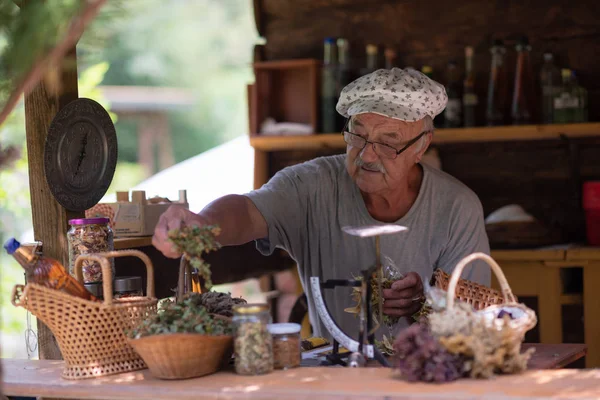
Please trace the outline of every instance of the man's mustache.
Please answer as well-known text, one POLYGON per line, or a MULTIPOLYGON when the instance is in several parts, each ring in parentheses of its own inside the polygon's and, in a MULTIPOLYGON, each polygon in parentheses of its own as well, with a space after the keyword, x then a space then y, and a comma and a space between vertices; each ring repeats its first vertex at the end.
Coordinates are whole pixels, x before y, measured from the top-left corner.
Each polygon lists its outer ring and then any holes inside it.
POLYGON ((358 156, 355 160, 354 164, 359 167, 363 167, 368 170, 377 171, 382 173, 386 173, 385 168, 382 163, 378 162, 371 163, 369 162, 365 162, 359 157, 358 156))

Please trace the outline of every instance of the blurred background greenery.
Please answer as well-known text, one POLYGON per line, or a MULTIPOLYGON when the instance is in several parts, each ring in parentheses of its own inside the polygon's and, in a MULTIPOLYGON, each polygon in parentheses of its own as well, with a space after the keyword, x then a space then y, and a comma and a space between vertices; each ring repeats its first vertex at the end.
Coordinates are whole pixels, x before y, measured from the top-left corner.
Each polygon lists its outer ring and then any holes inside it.
MULTIPOLYGON (((175 163, 180 162, 236 137, 247 134, 247 116, 246 85, 254 79, 251 68, 252 48, 259 39, 253 21, 252 2, 248 0, 131 0, 127 1, 109 1, 79 42, 77 47, 79 80, 79 96, 96 99, 110 111, 110 103, 102 98, 99 86, 162 86, 188 89, 193 94, 194 102, 189 108, 168 112, 175 163)), ((15 146, 21 150, 21 157, 11 167, 0 170, 0 240, 2 244, 10 236, 19 237, 32 228, 25 140, 25 121, 22 101, 5 123, 0 126, 0 147, 15 146)), ((2 321, 0 340, 3 357, 27 357, 24 338, 27 313, 10 305, 10 295, 13 285, 23 281, 23 270, 2 251, 0 255, 0 310, 2 321)), ((109 193, 119 190, 128 190, 146 178, 148 173, 138 164, 137 129, 135 121, 118 118, 112 113, 118 137, 119 157, 117 168, 109 193)), ((5 7, 8 0, 4 0, 0 13, 0 54, 11 51, 11 40, 18 40, 7 32, 7 13, 16 12, 14 5, 5 7)), ((73 5, 73 0, 53 0, 50 4, 58 9, 73 5)), ((5 80, 0 79, 0 90, 7 88, 5 80)))

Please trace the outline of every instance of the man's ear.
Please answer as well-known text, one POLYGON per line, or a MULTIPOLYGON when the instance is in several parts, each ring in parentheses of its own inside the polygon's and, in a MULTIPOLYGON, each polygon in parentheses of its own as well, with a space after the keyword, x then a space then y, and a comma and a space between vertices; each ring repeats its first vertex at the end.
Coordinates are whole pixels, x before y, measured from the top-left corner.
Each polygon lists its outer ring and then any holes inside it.
POLYGON ((423 156, 428 149, 430 144, 432 140, 433 132, 428 132, 418 141, 425 141, 423 145, 421 145, 421 149, 417 152, 415 162, 418 163, 420 162, 423 156))

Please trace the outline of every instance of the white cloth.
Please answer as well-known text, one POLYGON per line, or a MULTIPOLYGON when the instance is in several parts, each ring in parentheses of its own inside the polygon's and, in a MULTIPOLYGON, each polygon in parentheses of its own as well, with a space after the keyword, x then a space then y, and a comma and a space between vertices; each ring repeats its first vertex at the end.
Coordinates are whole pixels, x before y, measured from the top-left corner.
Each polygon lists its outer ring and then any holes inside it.
POLYGON ((345 117, 367 113, 374 113, 404 121, 415 122, 429 115, 433 118, 442 112, 446 106, 448 99, 444 86, 426 76, 422 73, 413 69, 393 68, 389 70, 380 69, 357 79, 346 86, 341 93, 336 108, 339 113, 345 117))

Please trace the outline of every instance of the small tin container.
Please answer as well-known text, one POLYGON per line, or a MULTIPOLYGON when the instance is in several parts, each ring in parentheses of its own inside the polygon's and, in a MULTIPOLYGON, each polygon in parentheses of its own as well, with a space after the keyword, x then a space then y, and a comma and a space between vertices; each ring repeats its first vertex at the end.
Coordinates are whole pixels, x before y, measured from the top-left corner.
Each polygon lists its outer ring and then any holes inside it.
POLYGON ((97 298, 101 300, 103 300, 103 286, 102 282, 95 282, 93 283, 88 283, 84 284, 85 288, 97 298))
POLYGON ((119 277, 115 278, 114 282, 113 291, 113 299, 119 299, 133 297, 143 297, 142 282, 142 278, 138 276, 127 276, 125 277, 119 277))

